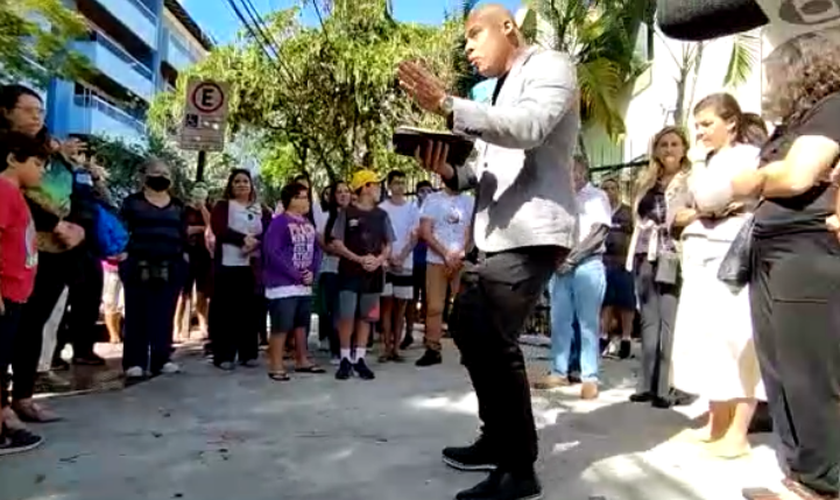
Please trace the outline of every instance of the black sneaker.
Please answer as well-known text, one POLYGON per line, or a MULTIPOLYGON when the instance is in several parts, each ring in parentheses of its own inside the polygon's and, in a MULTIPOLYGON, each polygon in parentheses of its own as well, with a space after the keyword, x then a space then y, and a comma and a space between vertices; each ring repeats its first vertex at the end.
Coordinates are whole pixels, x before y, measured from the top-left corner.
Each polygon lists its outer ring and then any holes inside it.
POLYGON ((440 352, 429 349, 427 349, 421 358, 418 359, 415 364, 419 367, 427 367, 440 364, 442 363, 442 356, 440 352))
POLYGON ((43 442, 43 438, 31 433, 26 430, 13 430, 6 428, 4 434, 0 439, 0 456, 9 455, 29 451, 40 446, 43 442))
POLYGON ((75 365, 88 366, 103 366, 107 363, 105 359, 93 353, 88 354, 83 356, 74 357, 71 362, 75 365))
POLYGON ((353 366, 349 359, 343 358, 340 363, 337 371, 335 377, 338 380, 348 380, 352 376, 353 366))
POLYGON ((411 333, 407 333, 404 337, 400 345, 400 350, 406 350, 412 345, 414 341, 413 336, 411 333))
POLYGON ((463 471, 493 471, 497 469, 498 461, 494 456, 487 443, 486 439, 482 435, 473 445, 465 447, 448 447, 444 449, 442 453, 444 463, 453 468, 463 471))
POLYGON ((497 471, 491 473, 488 478, 472 488, 458 493, 455 500, 537 500, 542 498, 542 488, 536 476, 533 472, 521 475, 516 475, 505 472, 497 471))
POLYGON ((608 349, 610 346, 610 340, 611 339, 602 337, 600 338, 599 339, 599 351, 603 357, 609 354, 608 349))
POLYGON ((623 360, 627 359, 631 357, 631 340, 621 340, 618 355, 619 359, 623 360))
POLYGON ((360 358, 353 366, 353 368, 357 375, 363 380, 372 380, 375 378, 375 374, 370 370, 365 361, 364 358, 360 358))

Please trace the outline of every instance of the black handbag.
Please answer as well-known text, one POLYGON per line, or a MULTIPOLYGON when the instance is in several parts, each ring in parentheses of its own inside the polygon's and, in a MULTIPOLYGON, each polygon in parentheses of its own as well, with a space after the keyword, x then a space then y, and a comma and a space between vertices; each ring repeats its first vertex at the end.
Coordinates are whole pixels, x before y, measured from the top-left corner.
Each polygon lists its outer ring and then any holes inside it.
POLYGON ((718 279, 732 288, 736 290, 740 290, 748 284, 751 278, 752 271, 754 219, 754 215, 750 214, 749 218, 747 219, 731 244, 719 267, 717 274, 718 279))

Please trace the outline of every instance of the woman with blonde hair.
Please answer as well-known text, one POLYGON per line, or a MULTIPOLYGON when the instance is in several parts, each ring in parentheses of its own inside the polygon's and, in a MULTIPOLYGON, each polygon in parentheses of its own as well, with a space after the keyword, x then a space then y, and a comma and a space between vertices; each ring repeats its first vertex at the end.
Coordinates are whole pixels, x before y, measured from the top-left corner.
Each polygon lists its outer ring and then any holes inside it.
POLYGON ((642 371, 637 392, 629 398, 632 402, 649 403, 658 408, 668 408, 681 401, 671 389, 669 379, 674 325, 681 282, 677 244, 678 231, 694 220, 695 212, 689 208, 692 200, 686 183, 691 164, 687 157, 688 142, 681 128, 670 126, 657 133, 651 141, 650 163, 637 180, 634 208, 635 227, 628 252, 627 269, 634 273, 641 316, 642 344, 642 371))

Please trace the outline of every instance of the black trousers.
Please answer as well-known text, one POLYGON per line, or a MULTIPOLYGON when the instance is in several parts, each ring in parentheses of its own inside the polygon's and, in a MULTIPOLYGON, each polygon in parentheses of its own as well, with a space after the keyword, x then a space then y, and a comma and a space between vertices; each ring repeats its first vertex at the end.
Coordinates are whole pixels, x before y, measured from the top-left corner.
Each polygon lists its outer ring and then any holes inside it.
MULTIPOLYGON (((16 401, 31 398, 34 392, 35 379, 42 348, 44 327, 64 289, 77 274, 77 259, 79 255, 74 251, 58 254, 39 252, 39 263, 32 295, 22 309, 18 331, 12 352, 11 363, 14 379, 12 396, 16 401)), ((11 380, 7 373, 2 372, 2 399, 8 400, 8 390, 11 380)))
MULTIPOLYGON (((5 310, 4 314, 0 315, 0 374, 4 379, 8 378, 8 373, 11 361, 14 355, 13 350, 18 332, 24 304, 16 303, 6 299, 4 302, 5 310)), ((2 401, 0 399, 0 407, 7 407, 10 402, 6 383, 3 387, 2 401)))
POLYGON ((186 268, 186 262, 172 263, 170 279, 165 281, 161 280, 140 281, 133 267, 133 263, 131 259, 120 266, 120 276, 124 287, 125 309, 125 330, 123 364, 124 369, 139 367, 154 374, 158 374, 165 363, 170 362, 175 312, 178 298, 182 291, 186 268))
POLYGON ((635 263, 636 291, 640 305, 642 351, 641 374, 637 391, 641 393, 648 393, 665 399, 670 394, 670 374, 675 322, 679 297, 680 284, 672 285, 663 284, 655 282, 656 264, 639 255, 635 263))
POLYGON ((775 430, 781 443, 780 456, 789 476, 820 493, 836 497, 840 488, 840 356, 840 246, 833 235, 825 234, 804 234, 756 240, 753 273, 750 295, 756 349, 775 430))
POLYGON ((330 351, 333 356, 339 356, 340 346, 336 324, 336 313, 338 309, 339 286, 338 285, 338 273, 321 273, 319 280, 319 292, 321 295, 321 308, 319 320, 319 340, 327 339, 330 347, 330 351))
POLYGON ((73 344, 73 357, 85 357, 94 354, 94 346, 98 338, 97 322, 98 323, 104 283, 104 274, 100 259, 88 253, 81 260, 81 272, 77 279, 70 284, 68 300, 69 310, 65 317, 65 322, 59 330, 58 338, 55 355, 59 355, 67 343, 73 344))
POLYGON ((253 271, 251 267, 228 267, 220 266, 215 276, 214 292, 210 303, 209 322, 215 364, 234 361, 237 359, 241 362, 257 359, 259 350, 259 321, 266 322, 266 315, 260 303, 253 271))
POLYGON ((493 448, 502 468, 509 471, 531 470, 538 454, 537 438, 531 405, 531 398, 524 357, 517 340, 548 281, 567 251, 559 247, 534 247, 489 255, 465 272, 450 322, 453 338, 462 355, 462 361, 468 372, 477 395, 484 436, 493 448))

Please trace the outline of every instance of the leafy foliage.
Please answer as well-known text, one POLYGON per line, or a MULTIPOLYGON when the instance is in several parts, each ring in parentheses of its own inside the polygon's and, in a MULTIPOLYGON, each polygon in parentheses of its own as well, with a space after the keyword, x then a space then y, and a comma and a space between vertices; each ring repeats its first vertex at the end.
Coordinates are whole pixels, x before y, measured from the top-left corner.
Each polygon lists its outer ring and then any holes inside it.
POLYGON ((183 96, 188 76, 209 77, 228 81, 233 86, 229 127, 231 135, 246 129, 259 131, 261 164, 267 179, 283 179, 294 173, 307 170, 319 184, 347 176, 368 156, 374 167, 382 170, 413 168, 413 162, 390 152, 391 133, 396 126, 407 123, 423 126, 441 126, 438 122, 417 110, 396 86, 395 69, 400 60, 421 58, 445 81, 453 84, 452 49, 454 37, 460 34, 451 20, 442 28, 395 22, 385 0, 352 1, 329 3, 329 14, 318 27, 307 27, 300 22, 298 9, 281 10, 266 17, 264 27, 265 37, 247 31, 242 33, 235 44, 218 48, 179 80, 177 93, 160 95, 152 105, 149 115, 152 129, 169 134, 175 130, 183 109, 183 96), (272 43, 266 48, 265 38, 272 43))
POLYGON ((168 164, 172 170, 173 178, 173 193, 183 199, 189 192, 191 184, 187 164, 179 153, 155 137, 150 137, 148 145, 144 146, 137 144, 127 144, 122 141, 93 136, 88 139, 89 149, 95 157, 98 164, 105 168, 108 174, 108 187, 113 200, 118 202, 141 187, 141 169, 148 158, 157 158, 168 164))
POLYGON ((44 89, 53 76, 71 79, 81 78, 89 72, 89 66, 86 58, 70 49, 70 42, 84 35, 86 28, 85 20, 78 14, 67 8, 61 0, 0 0, 0 83, 26 81, 44 89))
POLYGON ((624 133, 624 124, 619 108, 620 99, 627 88, 646 67, 646 63, 638 60, 635 55, 635 40, 641 23, 650 21, 653 15, 652 2, 645 0, 591 0, 587 2, 571 0, 531 0, 530 6, 538 15, 525 25, 524 32, 531 40, 547 47, 570 54, 575 62, 580 92, 580 111, 583 122, 602 126, 610 136, 616 137, 624 133))

